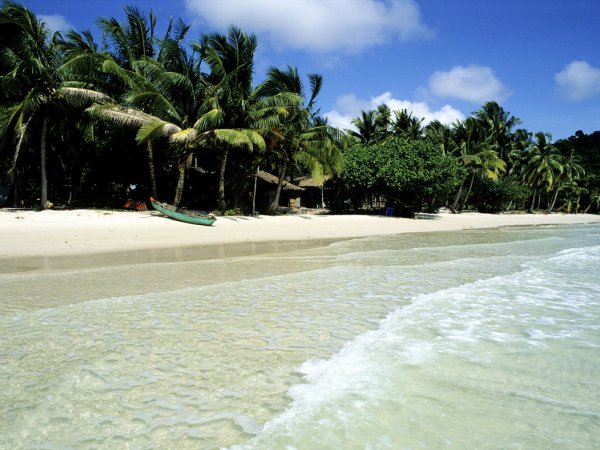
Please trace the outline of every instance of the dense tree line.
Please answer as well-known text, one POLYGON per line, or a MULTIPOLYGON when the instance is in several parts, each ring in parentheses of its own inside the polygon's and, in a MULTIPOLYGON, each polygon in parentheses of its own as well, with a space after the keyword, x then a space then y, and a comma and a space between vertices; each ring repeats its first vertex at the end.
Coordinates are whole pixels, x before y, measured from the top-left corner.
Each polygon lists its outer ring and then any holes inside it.
POLYGON ((600 131, 588 136, 579 130, 574 137, 553 143, 550 134, 541 132, 533 134, 523 128, 516 128, 521 121, 502 108, 497 102, 489 101, 463 121, 458 121, 450 126, 434 121, 424 126, 421 121, 405 110, 391 111, 385 104, 374 110, 364 111, 353 122, 357 130, 348 133, 359 143, 345 151, 345 169, 341 177, 338 206, 342 208, 355 208, 359 205, 390 206, 409 213, 446 207, 455 212, 471 209, 487 212, 501 212, 507 210, 543 211, 548 213, 558 209, 567 212, 597 212, 600 201, 600 131), (420 158, 425 158, 428 163, 414 164, 420 158), (407 180, 403 185, 399 180, 407 180))
POLYGON ((259 83, 255 83, 254 62, 257 39, 232 25, 226 34, 203 34, 193 41, 184 21, 171 19, 161 37, 157 35, 156 17, 129 6, 124 8, 125 20, 101 17, 97 23, 103 37, 100 45, 89 30, 52 33, 28 8, 6 0, 0 10, 0 175, 11 188, 9 201, 16 205, 47 207, 49 201, 70 206, 121 206, 126 198, 148 199, 149 194, 174 203, 214 210, 249 209, 253 176, 259 167, 277 175, 279 182, 269 210, 277 211, 283 180, 306 174, 330 184, 328 203, 335 210, 371 210, 393 205, 399 213, 436 209, 443 205, 457 212, 468 209, 496 212, 508 209, 584 211, 597 212, 600 199, 600 133, 581 134, 553 144, 550 135, 516 128, 520 121, 494 102, 489 102, 464 121, 448 126, 436 121, 426 124, 406 111, 391 111, 385 104, 354 119, 355 130, 340 131, 328 125, 316 106, 324 78, 314 73, 304 83, 296 67, 270 68, 259 83))

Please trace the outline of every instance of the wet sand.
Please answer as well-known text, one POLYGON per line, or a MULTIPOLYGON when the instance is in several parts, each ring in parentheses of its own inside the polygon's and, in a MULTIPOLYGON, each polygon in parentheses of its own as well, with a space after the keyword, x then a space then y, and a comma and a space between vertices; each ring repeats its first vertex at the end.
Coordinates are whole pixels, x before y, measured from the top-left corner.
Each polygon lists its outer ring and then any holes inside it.
POLYGON ((334 240, 372 236, 406 233, 451 231, 521 225, 567 224, 600 222, 600 215, 582 214, 578 215, 482 214, 478 213, 452 214, 422 214, 416 219, 398 218, 370 215, 299 215, 244 217, 220 217, 212 227, 191 225, 174 221, 154 212, 111 211, 107 210, 29 211, 4 209, 0 211, 0 272, 24 272, 43 269, 49 270, 166 261, 187 261, 269 253, 326 245, 334 240))

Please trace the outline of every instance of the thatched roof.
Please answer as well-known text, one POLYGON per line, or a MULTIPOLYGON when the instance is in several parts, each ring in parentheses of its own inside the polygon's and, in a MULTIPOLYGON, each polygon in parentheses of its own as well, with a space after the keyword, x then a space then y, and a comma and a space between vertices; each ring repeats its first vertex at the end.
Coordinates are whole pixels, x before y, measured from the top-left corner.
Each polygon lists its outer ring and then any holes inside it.
MULTIPOLYGON (((257 176, 260 179, 270 184, 278 185, 278 177, 274 175, 264 171, 258 171, 257 176)), ((282 189, 298 191, 304 191, 304 188, 293 184, 289 182, 284 180, 282 185, 282 189)))
POLYGON ((295 179, 296 184, 301 187, 305 188, 322 187, 325 182, 331 178, 331 177, 327 176, 320 182, 316 180, 317 179, 310 177, 306 176, 304 177, 299 177, 295 179))

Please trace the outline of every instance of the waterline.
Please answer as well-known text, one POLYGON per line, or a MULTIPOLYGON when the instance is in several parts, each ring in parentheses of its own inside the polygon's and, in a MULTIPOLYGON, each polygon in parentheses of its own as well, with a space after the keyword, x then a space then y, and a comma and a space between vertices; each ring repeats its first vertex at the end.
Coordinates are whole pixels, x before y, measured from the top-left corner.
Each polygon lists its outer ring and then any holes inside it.
MULTIPOLYGON (((437 447, 451 445, 463 447, 531 446, 584 448, 594 445, 600 430, 597 392, 599 331, 598 283, 593 275, 599 261, 600 227, 580 226, 482 231, 360 239, 295 252, 207 261, 174 263, 143 266, 113 268, 27 275, 31 295, 41 297, 49 282, 59 283, 69 301, 41 309, 4 310, 0 318, 0 378, 2 382, 0 447, 149 447, 216 448, 223 446, 321 448, 437 447), (141 284, 162 272, 164 281, 178 274, 189 283, 137 295, 107 295, 79 302, 63 281, 84 278, 95 292, 111 291, 109 282, 118 273, 136 276, 141 284), (223 274, 222 281, 206 284, 206 271, 223 274), (226 282, 228 272, 246 274, 226 282)), ((5 292, 17 285, 14 273, 0 276, 5 292)))

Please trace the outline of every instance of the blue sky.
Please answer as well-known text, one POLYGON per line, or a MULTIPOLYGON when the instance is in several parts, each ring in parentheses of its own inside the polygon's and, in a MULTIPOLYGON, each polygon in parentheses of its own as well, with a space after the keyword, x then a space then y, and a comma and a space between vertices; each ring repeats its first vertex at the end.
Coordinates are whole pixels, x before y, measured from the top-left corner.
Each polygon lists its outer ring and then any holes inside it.
POLYGON ((193 26, 189 36, 195 40, 204 32, 225 32, 228 25, 234 24, 258 36, 255 82, 259 82, 269 66, 284 67, 289 64, 297 66, 302 74, 321 73, 326 81, 317 105, 332 124, 346 129, 353 117, 384 102, 394 109, 406 108, 428 121, 436 118, 448 123, 469 115, 488 100, 496 100, 508 111, 522 120, 521 126, 533 132, 549 131, 555 140, 567 137, 579 130, 589 133, 600 129, 600 0, 173 0, 117 1, 47 0, 22 1, 54 29, 88 29, 97 33, 96 18, 105 16, 123 19, 123 5, 132 4, 147 12, 151 9, 158 15, 158 29, 163 29, 171 16, 179 17, 193 26))

